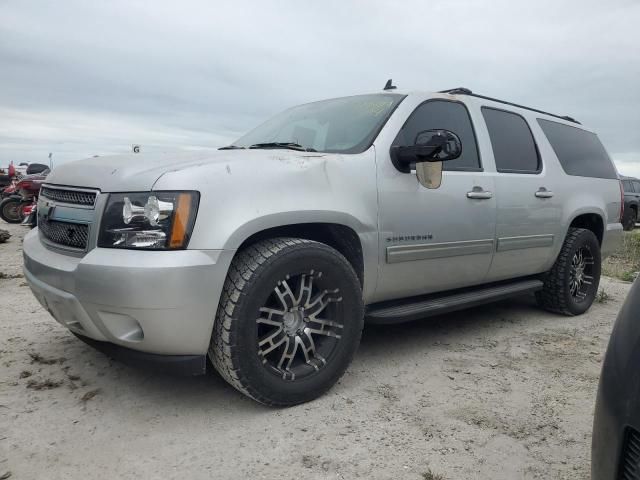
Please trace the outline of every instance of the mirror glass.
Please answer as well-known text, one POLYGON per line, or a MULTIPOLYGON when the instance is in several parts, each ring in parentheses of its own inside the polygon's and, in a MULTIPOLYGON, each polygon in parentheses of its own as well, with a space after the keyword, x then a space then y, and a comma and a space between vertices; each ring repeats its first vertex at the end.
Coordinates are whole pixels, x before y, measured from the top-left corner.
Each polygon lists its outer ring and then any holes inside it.
POLYGON ((436 162, 420 162, 415 165, 416 171, 416 176, 419 183, 426 188, 432 189, 436 189, 440 187, 442 180, 442 161, 436 162))

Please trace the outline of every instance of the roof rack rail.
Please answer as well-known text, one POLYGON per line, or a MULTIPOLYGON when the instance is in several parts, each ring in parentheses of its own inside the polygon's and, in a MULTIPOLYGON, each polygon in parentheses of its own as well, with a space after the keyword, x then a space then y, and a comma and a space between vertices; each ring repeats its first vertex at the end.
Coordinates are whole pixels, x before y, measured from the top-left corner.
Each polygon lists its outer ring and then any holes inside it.
POLYGON ((508 105, 528 110, 558 118, 578 124, 582 124, 580 122, 573 118, 569 116, 563 116, 554 114, 540 110, 514 103, 505 101, 490 97, 473 93, 471 90, 463 87, 456 88, 439 91, 438 93, 445 93, 455 95, 467 95, 508 105))

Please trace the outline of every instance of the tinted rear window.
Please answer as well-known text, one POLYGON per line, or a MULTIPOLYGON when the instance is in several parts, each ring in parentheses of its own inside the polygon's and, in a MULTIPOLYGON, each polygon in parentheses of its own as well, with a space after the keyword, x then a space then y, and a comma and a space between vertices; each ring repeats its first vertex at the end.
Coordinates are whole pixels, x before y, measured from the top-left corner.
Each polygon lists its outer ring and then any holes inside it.
POLYGON ((543 119, 538 119, 539 124, 549 141, 565 172, 570 175, 603 178, 617 178, 617 173, 603 145, 595 134, 578 128, 543 119))
POLYGON ((541 166, 536 145, 529 127, 524 118, 517 114, 501 110, 486 107, 482 107, 482 113, 486 123, 492 145, 496 166, 498 172, 525 173, 537 173, 541 171, 541 166))

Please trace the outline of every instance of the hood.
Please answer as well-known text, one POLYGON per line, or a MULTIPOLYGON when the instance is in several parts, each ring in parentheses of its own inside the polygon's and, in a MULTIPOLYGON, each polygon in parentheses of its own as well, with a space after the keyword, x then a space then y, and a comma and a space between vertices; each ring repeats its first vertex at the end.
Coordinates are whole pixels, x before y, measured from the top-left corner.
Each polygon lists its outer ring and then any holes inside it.
POLYGON ((47 178, 47 183, 99 189, 104 192, 127 191, 149 191, 158 178, 165 172, 212 160, 217 152, 206 151, 190 153, 181 152, 134 154, 97 157, 66 163, 55 167, 47 178))
POLYGON ((104 192, 150 191, 159 178, 166 173, 211 164, 253 160, 258 158, 273 157, 276 152, 279 159, 315 156, 322 156, 326 154, 276 150, 257 150, 234 150, 135 154, 97 157, 66 163, 54 168, 52 172, 47 176, 46 183, 99 189, 104 192))

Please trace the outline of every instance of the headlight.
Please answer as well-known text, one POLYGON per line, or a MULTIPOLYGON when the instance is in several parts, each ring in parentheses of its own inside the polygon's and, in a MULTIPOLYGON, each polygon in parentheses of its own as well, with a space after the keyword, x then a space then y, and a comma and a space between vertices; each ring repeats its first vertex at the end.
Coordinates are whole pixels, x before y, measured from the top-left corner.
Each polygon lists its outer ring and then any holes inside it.
POLYGON ((151 249, 158 250, 183 249, 187 247, 195 220, 199 199, 199 192, 172 192, 160 191, 144 193, 124 193, 110 194, 102 219, 98 242, 98 246, 108 248, 151 249))

